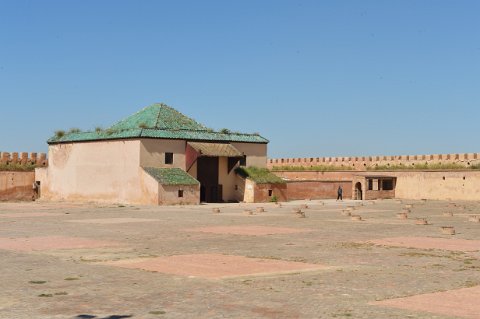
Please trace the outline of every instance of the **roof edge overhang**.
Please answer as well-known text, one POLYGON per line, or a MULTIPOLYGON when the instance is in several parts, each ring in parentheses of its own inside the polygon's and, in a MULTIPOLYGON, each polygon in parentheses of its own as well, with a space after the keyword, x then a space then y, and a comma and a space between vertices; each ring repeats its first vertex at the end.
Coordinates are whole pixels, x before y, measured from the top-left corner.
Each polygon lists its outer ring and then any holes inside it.
POLYGON ((269 144, 269 140, 262 137, 266 141, 233 141, 219 140, 197 139, 174 138, 162 137, 147 137, 141 136, 139 137, 123 137, 125 138, 117 137, 108 138, 90 139, 67 140, 63 141, 55 141, 47 140, 48 145, 64 144, 79 143, 84 143, 103 142, 110 141, 133 140, 150 139, 167 140, 180 140, 188 142, 193 142, 216 143, 237 143, 260 144, 269 144))

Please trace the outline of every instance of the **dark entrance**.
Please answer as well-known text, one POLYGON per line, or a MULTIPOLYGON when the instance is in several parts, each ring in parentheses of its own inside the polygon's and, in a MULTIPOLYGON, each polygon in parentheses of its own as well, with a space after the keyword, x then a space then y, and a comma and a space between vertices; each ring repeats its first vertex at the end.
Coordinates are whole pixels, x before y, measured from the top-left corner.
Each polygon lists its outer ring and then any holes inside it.
POLYGON ((362 184, 359 182, 357 182, 355 186, 355 200, 361 200, 363 199, 362 188, 362 184))
POLYGON ((197 161, 197 180, 201 183, 200 192, 200 202, 222 202, 222 187, 219 183, 219 157, 199 157, 197 161))

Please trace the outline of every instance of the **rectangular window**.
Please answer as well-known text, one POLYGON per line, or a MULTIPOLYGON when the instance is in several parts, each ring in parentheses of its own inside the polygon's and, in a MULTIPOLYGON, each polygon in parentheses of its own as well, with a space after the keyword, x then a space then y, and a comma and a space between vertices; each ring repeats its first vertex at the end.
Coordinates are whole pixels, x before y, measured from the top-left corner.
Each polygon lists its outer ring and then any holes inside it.
POLYGON ((384 179, 383 182, 383 190, 388 190, 386 191, 393 190, 393 179, 384 179))
POLYGON ((173 153, 165 153, 165 164, 173 164, 173 153))
POLYGON ((246 155, 244 155, 240 160, 240 164, 238 165, 242 166, 246 166, 246 155))
POLYGON ((178 190, 178 197, 181 198, 184 196, 184 191, 182 190, 178 190))
POLYGON ((368 190, 373 190, 373 180, 372 179, 368 179, 368 190))
POLYGON ((273 194, 273 190, 269 189, 268 191, 268 195, 270 198, 273 194))

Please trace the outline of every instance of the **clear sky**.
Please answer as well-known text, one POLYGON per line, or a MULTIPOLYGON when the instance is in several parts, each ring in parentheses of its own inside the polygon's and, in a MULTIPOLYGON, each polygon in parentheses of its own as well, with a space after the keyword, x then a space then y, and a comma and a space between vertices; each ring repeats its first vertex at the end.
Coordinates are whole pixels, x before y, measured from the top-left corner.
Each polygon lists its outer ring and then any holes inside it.
POLYGON ((299 157, 480 152, 480 1, 445 0, 349 1, 242 0, 196 1, 107 1, 103 0, 49 1, 0 0, 0 151, 47 151, 46 141, 57 129, 106 127, 143 107, 156 102, 163 102, 204 124, 215 129, 227 128, 247 132, 257 132, 271 140, 268 151, 271 157, 299 157))

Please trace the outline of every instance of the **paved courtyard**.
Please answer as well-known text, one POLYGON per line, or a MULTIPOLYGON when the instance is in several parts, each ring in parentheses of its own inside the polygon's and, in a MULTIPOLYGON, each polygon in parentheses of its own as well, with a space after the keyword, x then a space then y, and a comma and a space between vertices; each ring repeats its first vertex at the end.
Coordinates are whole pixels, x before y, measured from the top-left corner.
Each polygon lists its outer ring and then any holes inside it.
POLYGON ((276 204, 214 204, 195 206, 153 207, 64 203, 0 203, 0 319, 25 318, 45 319, 62 318, 81 319, 96 318, 325 318, 480 318, 480 224, 475 216, 480 215, 480 203, 462 202, 387 200, 361 203, 351 201, 313 200, 276 204), (447 226, 454 227, 455 235, 448 234, 451 230, 447 226), (293 211, 300 208, 306 217, 293 211), (404 210, 411 204, 410 212, 404 210))

